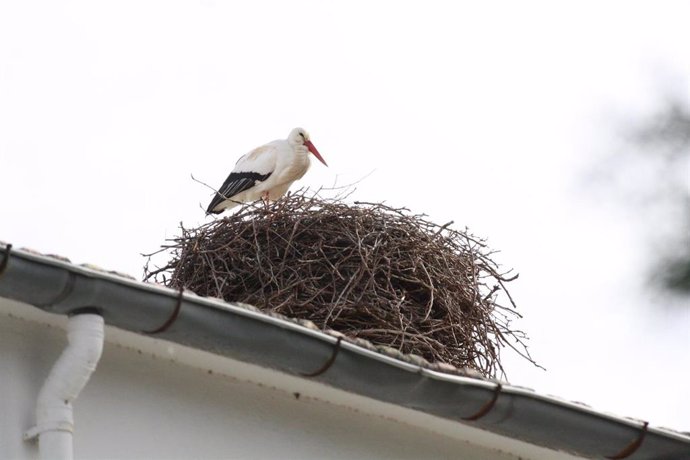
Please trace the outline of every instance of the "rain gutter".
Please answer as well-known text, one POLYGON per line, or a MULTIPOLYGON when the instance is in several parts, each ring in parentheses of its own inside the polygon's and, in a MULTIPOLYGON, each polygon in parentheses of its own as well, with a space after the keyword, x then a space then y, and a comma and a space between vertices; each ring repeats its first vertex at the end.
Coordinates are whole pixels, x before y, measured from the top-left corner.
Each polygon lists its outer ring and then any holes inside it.
POLYGON ((69 315, 84 307, 95 307, 108 325, 236 359, 311 379, 350 392, 466 424, 514 439, 588 458, 601 458, 643 460, 686 460, 690 458, 690 436, 673 431, 650 426, 645 422, 615 416, 594 410, 586 406, 539 394, 525 388, 435 371, 351 343, 287 320, 262 313, 250 308, 138 281, 23 250, 11 250, 0 242, 0 296, 29 304, 48 312, 69 315))

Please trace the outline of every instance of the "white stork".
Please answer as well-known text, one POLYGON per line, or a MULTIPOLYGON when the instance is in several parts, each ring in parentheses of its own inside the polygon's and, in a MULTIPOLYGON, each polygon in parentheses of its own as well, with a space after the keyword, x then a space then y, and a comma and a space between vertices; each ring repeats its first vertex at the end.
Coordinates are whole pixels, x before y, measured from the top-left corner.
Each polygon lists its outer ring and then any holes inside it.
POLYGON ((218 214, 240 203, 254 201, 259 199, 274 200, 285 195, 291 184, 302 177, 310 166, 309 154, 310 152, 326 166, 327 164, 310 140, 309 134, 302 128, 295 128, 290 133, 287 139, 276 140, 255 149, 239 158, 235 166, 209 205, 206 212, 218 214))

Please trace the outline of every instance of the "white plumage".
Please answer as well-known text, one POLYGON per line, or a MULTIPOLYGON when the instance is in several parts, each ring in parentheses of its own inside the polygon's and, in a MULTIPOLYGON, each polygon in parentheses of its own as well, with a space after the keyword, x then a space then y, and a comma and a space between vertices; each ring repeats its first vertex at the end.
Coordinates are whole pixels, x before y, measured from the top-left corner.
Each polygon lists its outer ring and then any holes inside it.
POLYGON ((259 199, 274 200, 283 196, 293 182, 301 178, 306 172, 310 165, 309 152, 313 154, 327 167, 326 163, 310 140, 309 134, 303 128, 295 128, 290 133, 287 139, 277 140, 257 148, 242 156, 237 162, 233 170, 220 188, 207 208, 207 213, 219 213, 240 203, 254 201, 259 199))

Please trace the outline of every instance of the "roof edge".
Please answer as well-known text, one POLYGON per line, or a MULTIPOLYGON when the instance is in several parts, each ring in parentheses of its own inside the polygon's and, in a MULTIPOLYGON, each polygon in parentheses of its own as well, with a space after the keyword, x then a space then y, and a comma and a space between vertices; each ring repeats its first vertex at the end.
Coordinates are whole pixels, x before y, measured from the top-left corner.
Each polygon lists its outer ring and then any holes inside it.
POLYGON ((297 376, 313 373, 332 360, 327 368, 313 379, 348 391, 464 423, 471 423, 479 428, 553 449, 585 456, 612 456, 644 434, 645 439, 631 459, 658 458, 660 453, 669 459, 690 457, 690 436, 658 427, 647 428, 646 423, 601 412, 583 405, 536 393, 530 390, 505 383, 443 372, 382 353, 380 348, 363 346, 286 318, 263 313, 251 306, 230 304, 218 299, 204 298, 189 292, 180 293, 162 286, 140 282, 120 274, 104 271, 92 266, 75 265, 64 259, 25 250, 8 250, 10 246, 0 243, 0 296, 30 304, 51 313, 69 314, 78 308, 95 307, 102 312, 107 324, 140 334, 158 329, 178 310, 177 320, 155 336, 183 345, 271 368, 297 376))

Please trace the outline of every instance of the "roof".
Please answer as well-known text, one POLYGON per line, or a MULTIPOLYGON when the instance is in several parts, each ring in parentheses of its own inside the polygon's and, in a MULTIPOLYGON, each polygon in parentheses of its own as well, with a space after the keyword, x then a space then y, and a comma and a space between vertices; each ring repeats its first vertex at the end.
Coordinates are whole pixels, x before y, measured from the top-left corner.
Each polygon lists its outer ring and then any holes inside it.
POLYGON ((27 250, 16 250, 0 242, 0 297, 27 303, 48 312, 67 315, 86 310, 99 311, 108 325, 144 335, 154 334, 158 338, 212 353, 314 380, 339 389, 472 426, 511 438, 584 457, 644 459, 690 459, 690 436, 658 427, 649 427, 647 423, 603 413, 583 405, 540 394, 525 388, 460 374, 458 369, 430 366, 424 361, 360 341, 353 343, 336 334, 321 332, 307 321, 291 321, 283 317, 263 313, 251 306, 227 303, 219 299, 203 298, 189 292, 180 293, 158 285, 139 282, 130 277, 90 266, 76 265, 63 258, 43 255, 27 250))

